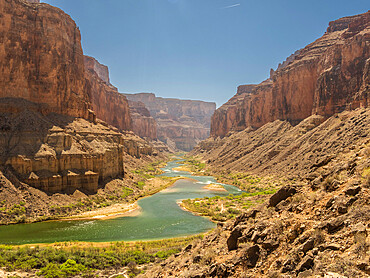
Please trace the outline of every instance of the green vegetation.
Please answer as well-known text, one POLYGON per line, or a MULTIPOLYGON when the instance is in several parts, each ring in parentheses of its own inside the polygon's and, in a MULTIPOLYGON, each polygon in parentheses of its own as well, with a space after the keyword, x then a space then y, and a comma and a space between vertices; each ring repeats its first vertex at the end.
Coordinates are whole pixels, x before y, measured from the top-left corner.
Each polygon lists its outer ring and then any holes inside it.
POLYGON ((184 164, 189 165, 191 170, 191 172, 199 173, 203 173, 205 172, 206 164, 192 157, 188 157, 185 161, 184 164))
POLYGON ((132 194, 133 194, 133 190, 131 188, 125 187, 122 189, 122 193, 121 198, 123 199, 132 194))
POLYGON ((157 174, 158 175, 162 173, 162 170, 159 169, 161 164, 163 163, 162 161, 159 161, 152 163, 140 169, 133 170, 132 173, 134 173, 137 177, 138 181, 136 183, 136 187, 140 189, 141 191, 145 186, 145 182, 146 180, 154 178, 157 174))
POLYGON ((240 214, 244 211, 257 204, 264 202, 267 196, 272 194, 277 191, 274 189, 268 189, 256 192, 248 193, 245 192, 240 195, 235 196, 231 194, 229 196, 223 197, 217 196, 209 198, 208 197, 204 198, 188 199, 183 201, 182 204, 186 209, 197 213, 201 215, 210 217, 214 221, 219 221, 223 222, 234 218, 240 214))
POLYGON ((262 190, 267 187, 271 187, 272 183, 267 179, 269 178, 263 178, 252 175, 245 173, 235 172, 237 173, 222 173, 217 176, 216 177, 218 181, 234 185, 240 188, 249 192, 258 192, 262 190))
POLYGON ((201 236, 194 236, 190 237, 146 242, 129 243, 121 242, 112 243, 107 247, 96 247, 88 246, 88 242, 81 246, 76 243, 59 243, 52 247, 20 247, 0 245, 0 267, 4 267, 8 271, 13 271, 18 270, 36 272, 38 276, 50 278, 74 277, 79 274, 83 277, 96 277, 98 272, 104 270, 112 270, 127 267, 129 275, 134 276, 139 273, 136 268, 136 265, 143 265, 159 259, 165 259, 179 251, 195 239, 203 238, 201 236))

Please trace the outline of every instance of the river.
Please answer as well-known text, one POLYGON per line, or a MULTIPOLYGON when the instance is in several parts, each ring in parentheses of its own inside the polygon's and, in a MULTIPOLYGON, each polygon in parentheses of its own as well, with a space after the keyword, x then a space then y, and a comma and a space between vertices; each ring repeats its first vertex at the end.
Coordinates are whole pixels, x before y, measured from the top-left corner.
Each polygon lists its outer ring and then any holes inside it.
POLYGON ((205 232, 215 227, 215 223, 206 218, 195 215, 180 208, 177 202, 183 199, 219 196, 224 196, 230 194, 239 194, 242 192, 237 188, 230 185, 223 185, 227 192, 222 192, 210 191, 203 188, 206 184, 217 183, 213 177, 209 176, 193 176, 188 172, 176 171, 172 169, 183 164, 183 160, 179 159, 168 163, 166 167, 161 169, 164 171, 163 176, 174 177, 181 176, 188 179, 181 179, 175 182, 174 185, 152 196, 138 200, 138 204, 141 208, 141 212, 138 216, 122 217, 106 220, 84 220, 62 221, 51 221, 28 224, 20 224, 5 226, 0 226, 0 244, 19 244, 50 243, 68 241, 102 242, 121 241, 153 240, 178 237, 197 234, 205 232))

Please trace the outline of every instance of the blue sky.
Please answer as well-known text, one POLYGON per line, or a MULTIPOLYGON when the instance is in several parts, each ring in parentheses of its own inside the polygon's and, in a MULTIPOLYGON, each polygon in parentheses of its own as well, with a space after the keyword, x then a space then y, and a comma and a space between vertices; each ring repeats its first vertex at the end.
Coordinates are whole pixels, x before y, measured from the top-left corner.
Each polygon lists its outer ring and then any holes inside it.
POLYGON ((321 36, 326 30, 328 22, 346 16, 366 12, 370 6, 368 0, 314 0, 308 1, 284 0, 148 0, 41 0, 58 7, 72 16, 81 30, 84 53, 96 58, 110 68, 111 83, 119 88, 120 92, 153 92, 159 96, 214 101, 220 106, 235 94, 237 85, 259 83, 268 77, 270 68, 274 68, 289 55, 321 36))

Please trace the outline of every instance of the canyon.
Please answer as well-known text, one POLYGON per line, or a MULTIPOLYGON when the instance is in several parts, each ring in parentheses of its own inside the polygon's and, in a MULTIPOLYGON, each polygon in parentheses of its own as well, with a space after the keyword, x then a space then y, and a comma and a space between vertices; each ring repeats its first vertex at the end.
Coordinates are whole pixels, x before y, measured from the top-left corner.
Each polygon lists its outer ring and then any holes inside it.
POLYGON ((185 100, 157 97, 151 93, 140 93, 136 94, 125 94, 129 101, 136 103, 143 103, 157 123, 157 138, 171 147, 177 149, 184 151, 190 151, 201 141, 209 137, 209 128, 212 115, 216 108, 216 104, 209 102, 190 100, 185 100))
MULTIPOLYGON (((0 224, 13 224, 57 219, 119 203, 132 204, 138 199, 155 193, 171 185, 180 170, 190 169, 175 186, 161 193, 163 200, 171 200, 165 207, 155 195, 151 201, 156 207, 156 217, 148 208, 142 216, 157 227, 152 231, 139 223, 136 229, 122 223, 134 236, 143 228, 155 239, 166 227, 157 224, 159 217, 170 218, 174 234, 183 234, 183 230, 198 231, 200 221, 211 227, 216 225, 203 218, 192 221, 195 216, 177 207, 179 199, 195 196, 194 207, 211 206, 221 218, 232 215, 229 221, 221 220, 217 222, 217 228, 199 237, 181 249, 170 250, 164 247, 149 259, 143 259, 140 248, 132 249, 135 259, 131 261, 116 253, 121 243, 111 244, 112 249, 94 261, 94 265, 105 278, 107 268, 115 275, 123 269, 141 277, 300 277, 326 277, 330 278, 367 277, 370 273, 370 67, 370 11, 330 22, 325 35, 295 53, 270 72, 270 78, 259 84, 240 85, 234 96, 216 111, 216 103, 159 97, 151 93, 123 94, 111 83, 108 67, 83 53, 79 28, 69 15, 57 8, 36 0, 0 0, 0 224), (185 166, 178 168, 175 160, 169 163, 162 178, 158 169, 168 158, 168 151, 190 151, 185 158, 185 166), (225 203, 217 207, 221 197, 215 193, 209 194, 203 186, 211 184, 219 189, 223 186, 229 190, 223 193, 225 203), (186 215, 190 222, 182 223, 171 216, 178 214, 186 215), (145 272, 137 271, 134 261, 146 264, 145 272), (189 196, 181 190, 190 189, 189 196), (247 193, 242 201, 238 195, 247 193), (175 205, 177 210, 167 211, 175 205), (107 265, 99 265, 101 259, 107 265)), ((38 258, 39 266, 33 260, 31 269, 53 267, 60 271, 60 260, 51 266, 38 258)), ((0 247, 0 275, 6 272, 4 251, 0 247)), ((78 265, 83 266, 85 254, 76 248, 78 265)), ((103 229, 108 235, 114 231, 107 220, 103 229)), ((15 264, 12 256, 11 269, 24 267, 15 264)), ((63 265, 68 262, 65 254, 61 260, 63 265)), ((133 219, 128 217, 121 222, 129 222, 133 219)), ((86 224, 99 222, 94 218, 86 224)))

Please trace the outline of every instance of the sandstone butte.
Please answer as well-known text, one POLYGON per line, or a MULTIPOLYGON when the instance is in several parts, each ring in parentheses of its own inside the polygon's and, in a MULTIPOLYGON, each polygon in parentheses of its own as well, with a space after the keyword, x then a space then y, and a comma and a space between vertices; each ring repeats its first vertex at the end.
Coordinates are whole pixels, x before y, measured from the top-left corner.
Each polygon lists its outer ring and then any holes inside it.
MULTIPOLYGON (((209 137, 210 129, 209 129, 211 117, 216 108, 216 104, 211 102, 198 101, 192 100, 183 100, 177 99, 156 97, 155 94, 149 93, 140 93, 136 94, 127 94, 125 95, 132 104, 139 102, 143 103, 149 111, 151 116, 157 121, 157 135, 158 139, 166 143, 173 148, 185 151, 190 151, 201 141, 209 137)), ((132 107, 134 109, 138 108, 132 107)))
POLYGON ((0 131, 0 166, 11 168, 17 178, 33 186, 49 192, 70 191, 77 188, 90 192, 96 192, 99 183, 113 177, 125 175, 124 164, 134 157, 148 156, 156 154, 151 145, 131 132, 132 121, 127 99, 110 84, 108 69, 93 58, 83 55, 80 32, 74 21, 60 9, 38 1, 8 0, 0 0, 0 131))
POLYGON ((311 115, 317 114, 326 118, 346 109, 354 109, 360 107, 368 107, 370 100, 369 86, 370 80, 370 47, 369 43, 370 35, 370 10, 366 13, 343 18, 330 22, 326 32, 323 36, 291 56, 275 71, 271 70, 271 77, 258 85, 243 85, 238 87, 237 94, 215 112, 212 118, 211 129, 211 137, 224 137, 231 131, 240 131, 249 127, 258 128, 269 122, 277 120, 287 120, 294 125, 311 115))

